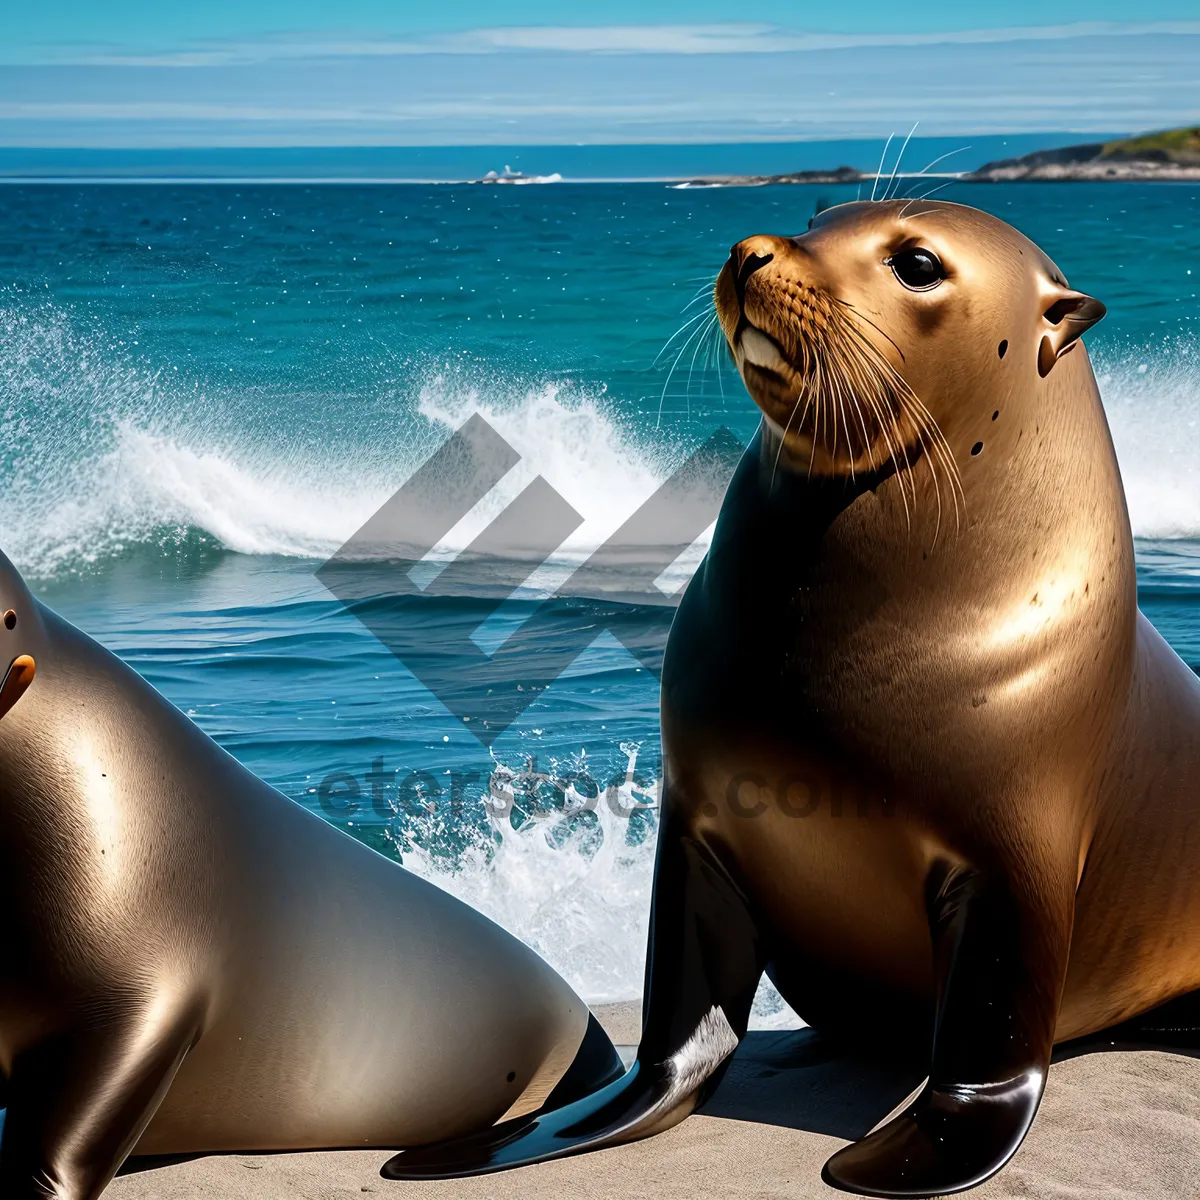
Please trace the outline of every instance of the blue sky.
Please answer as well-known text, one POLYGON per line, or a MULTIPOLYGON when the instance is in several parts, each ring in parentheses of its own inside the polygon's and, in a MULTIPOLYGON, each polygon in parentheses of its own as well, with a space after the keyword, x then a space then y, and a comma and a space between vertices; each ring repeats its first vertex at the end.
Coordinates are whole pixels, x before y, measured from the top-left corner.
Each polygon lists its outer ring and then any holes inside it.
POLYGON ((0 19, 0 145, 116 146, 325 145, 758 140, 877 135, 919 119, 924 133, 1133 130, 1200 121, 1200 13, 1195 0, 1148 0, 1136 7, 1098 0, 1083 8, 1014 0, 1002 5, 859 3, 837 5, 761 0, 612 0, 591 6, 520 0, 509 3, 386 3, 382 0, 201 0, 186 4, 160 0, 8 2, 0 19))
POLYGON ((569 4, 559 0, 528 0, 421 3, 374 0, 199 0, 193 3, 173 3, 168 0, 49 0, 43 3, 13 1, 1 21, 5 61, 28 61, 67 46, 105 45, 130 49, 168 51, 181 49, 196 41, 251 38, 269 34, 425 34, 504 26, 579 26, 724 24, 732 20, 814 32, 927 32, 1068 24, 1081 18, 1096 22, 1128 20, 1133 10, 1141 21, 1196 20, 1195 0, 1150 0, 1133 8, 1126 0, 1093 0, 1085 7, 1046 4, 1045 0, 1010 0, 1006 3, 965 3, 961 0, 903 4, 888 0, 858 0, 849 4, 799 3, 794 0, 745 0, 733 6, 726 0, 607 0, 603 3, 569 4))

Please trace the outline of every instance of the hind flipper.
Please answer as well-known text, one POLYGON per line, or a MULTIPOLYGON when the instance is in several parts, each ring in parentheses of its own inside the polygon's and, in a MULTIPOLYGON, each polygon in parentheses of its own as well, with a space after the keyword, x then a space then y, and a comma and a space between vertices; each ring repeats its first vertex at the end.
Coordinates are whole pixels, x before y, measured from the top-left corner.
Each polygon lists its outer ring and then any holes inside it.
POLYGON ((950 870, 930 907, 938 1003, 930 1081, 901 1114, 830 1158, 823 1171, 826 1183, 857 1194, 884 1197, 930 1197, 959 1192, 980 1184, 1005 1165, 1023 1141, 1039 1105, 1050 1059, 1071 930, 1071 877, 1066 870, 1031 881, 1031 873, 990 874, 950 870))
POLYGON ((711 850, 675 829, 669 816, 660 831, 651 922, 644 1029, 637 1059, 626 1075, 591 1095, 555 1110, 547 1109, 456 1140, 405 1151, 386 1163, 381 1174, 390 1179, 434 1179, 482 1174, 642 1138, 671 1126, 689 1114, 715 1083, 744 1033, 762 967, 761 941, 741 891, 711 850))
POLYGON ((568 1070, 559 1080, 541 1107, 545 1111, 561 1108, 618 1080, 625 1070, 622 1060, 608 1035, 593 1014, 589 1012, 585 1035, 568 1070))

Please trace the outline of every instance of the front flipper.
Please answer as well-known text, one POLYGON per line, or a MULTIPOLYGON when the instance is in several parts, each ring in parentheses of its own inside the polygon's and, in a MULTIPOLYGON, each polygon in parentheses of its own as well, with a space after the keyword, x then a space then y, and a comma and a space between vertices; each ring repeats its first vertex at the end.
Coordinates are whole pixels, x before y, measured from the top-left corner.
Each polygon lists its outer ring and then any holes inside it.
POLYGON ((417 1180, 477 1175, 642 1138, 670 1127, 688 1115, 715 1083, 744 1033, 762 967, 759 936, 742 893, 711 849, 675 830, 669 817, 660 831, 651 922, 644 1028, 637 1060, 622 1078, 568 1106, 519 1118, 456 1140, 404 1151, 382 1168, 384 1178, 417 1180))
POLYGON ((97 1200, 136 1143, 164 1097, 199 1028, 199 1014, 144 997, 128 1005, 127 1012, 104 1011, 103 1020, 46 1041, 17 1055, 14 1062, 0 1152, 0 1196, 7 1200, 97 1200))
POLYGON ((852 1193, 883 1197, 927 1197, 964 1191, 981 1183, 1003 1167, 1023 1141, 1040 1103, 1050 1058, 1069 943, 1072 906, 1069 879, 1024 879, 955 869, 948 871, 930 906, 939 1001, 930 1078, 916 1099, 899 1115, 831 1158, 823 1170, 825 1182, 852 1193))

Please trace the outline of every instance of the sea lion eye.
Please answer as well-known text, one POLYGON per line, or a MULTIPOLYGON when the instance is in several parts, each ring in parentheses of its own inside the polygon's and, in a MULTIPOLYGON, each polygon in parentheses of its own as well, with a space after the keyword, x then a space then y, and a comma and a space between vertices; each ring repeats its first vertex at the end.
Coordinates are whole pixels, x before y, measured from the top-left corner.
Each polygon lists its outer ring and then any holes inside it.
POLYGON ((896 253, 886 260, 898 280, 909 290, 928 290, 936 286, 946 277, 943 265, 936 255, 931 251, 923 248, 913 248, 896 253))

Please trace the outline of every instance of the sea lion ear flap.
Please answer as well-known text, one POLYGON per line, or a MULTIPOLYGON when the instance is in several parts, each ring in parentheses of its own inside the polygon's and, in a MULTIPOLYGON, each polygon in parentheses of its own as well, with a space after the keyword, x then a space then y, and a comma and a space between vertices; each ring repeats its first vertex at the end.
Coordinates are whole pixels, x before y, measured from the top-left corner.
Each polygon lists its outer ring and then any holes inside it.
POLYGON ((1106 307, 1102 302, 1084 294, 1057 285, 1044 297, 1043 331, 1038 354, 1038 368, 1040 376, 1045 377, 1060 357, 1072 349, 1080 336, 1106 314, 1106 307))

